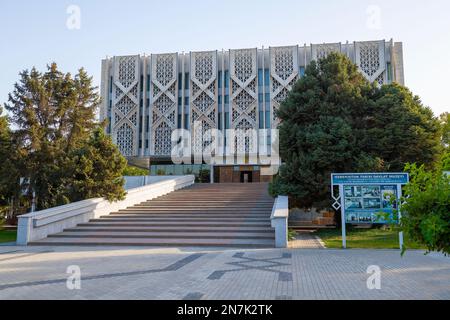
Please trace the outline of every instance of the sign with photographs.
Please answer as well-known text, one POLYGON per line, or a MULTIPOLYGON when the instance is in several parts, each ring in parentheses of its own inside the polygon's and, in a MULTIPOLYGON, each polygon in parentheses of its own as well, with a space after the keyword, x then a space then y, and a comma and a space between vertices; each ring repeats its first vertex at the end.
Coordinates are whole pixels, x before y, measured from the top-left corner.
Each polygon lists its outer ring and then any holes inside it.
POLYGON ((394 212, 397 208, 398 198, 400 197, 399 192, 401 185, 409 183, 409 175, 406 173, 356 173, 352 174, 332 174, 332 186, 340 186, 340 202, 339 207, 342 207, 343 215, 347 223, 354 224, 384 224, 388 222, 385 218, 389 216, 389 221, 392 221, 394 217, 394 212))
POLYGON ((367 186, 344 186, 344 191, 345 197, 344 201, 346 214, 346 223, 357 223, 384 224, 386 222, 380 213, 386 213, 390 215, 390 219, 393 219, 393 215, 394 211, 397 207, 397 186, 393 185, 389 186, 365 185, 367 186))
MULTIPOLYGON (((402 185, 409 183, 409 175, 406 173, 352 173, 348 174, 332 174, 331 179, 331 194, 334 201, 332 207, 337 210, 341 209, 342 233, 342 247, 346 249, 346 224, 385 224, 394 222, 394 212, 397 212, 396 220, 401 219, 401 213, 398 207, 400 199, 402 195, 402 185), (335 187, 339 187, 339 196, 335 192, 335 187)), ((400 248, 403 248, 403 233, 399 232, 399 239, 400 248)))

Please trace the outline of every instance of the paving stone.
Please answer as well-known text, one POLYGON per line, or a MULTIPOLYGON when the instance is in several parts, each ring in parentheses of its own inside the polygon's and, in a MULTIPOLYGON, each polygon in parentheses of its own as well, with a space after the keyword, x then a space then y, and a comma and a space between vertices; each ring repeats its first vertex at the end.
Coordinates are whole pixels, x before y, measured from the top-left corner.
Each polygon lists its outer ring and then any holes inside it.
POLYGON ((203 296, 203 294, 201 293, 196 292, 194 293, 190 293, 186 295, 183 299, 184 300, 200 300, 203 296))
POLYGON ((348 300, 415 299, 438 300, 450 299, 450 258, 437 254, 424 255, 423 251, 408 251, 403 258, 398 250, 338 250, 316 249, 300 250, 262 249, 216 250, 201 248, 179 248, 91 247, 10 247, 2 249, 0 259, 0 299, 101 299, 105 300, 116 299, 235 299, 239 300, 260 299, 343 299, 348 300), (81 270, 81 290, 69 290, 66 285, 69 276, 66 272, 68 266, 78 265, 81 270), (381 290, 369 290, 367 286, 367 268, 373 265, 379 266, 381 271, 381 290))

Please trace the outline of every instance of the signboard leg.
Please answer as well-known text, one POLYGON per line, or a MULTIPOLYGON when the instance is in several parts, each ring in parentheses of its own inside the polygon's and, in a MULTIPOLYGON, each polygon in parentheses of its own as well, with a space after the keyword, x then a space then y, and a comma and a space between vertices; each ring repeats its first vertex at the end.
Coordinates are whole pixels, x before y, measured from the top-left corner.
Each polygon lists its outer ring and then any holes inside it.
MULTIPOLYGON (((401 185, 397 185, 397 202, 398 218, 398 222, 400 225, 402 216, 401 213, 401 203, 402 193, 402 189, 401 185)), ((403 232, 399 232, 399 242, 400 250, 403 250, 404 241, 404 237, 403 232)))
POLYGON ((215 183, 214 178, 214 166, 215 165, 211 164, 210 169, 210 183, 213 184, 215 183))
POLYGON ((346 224, 345 207, 344 198, 345 196, 344 191, 344 187, 343 185, 339 185, 339 192, 341 203, 341 215, 342 235, 342 245, 343 249, 346 249, 346 224))

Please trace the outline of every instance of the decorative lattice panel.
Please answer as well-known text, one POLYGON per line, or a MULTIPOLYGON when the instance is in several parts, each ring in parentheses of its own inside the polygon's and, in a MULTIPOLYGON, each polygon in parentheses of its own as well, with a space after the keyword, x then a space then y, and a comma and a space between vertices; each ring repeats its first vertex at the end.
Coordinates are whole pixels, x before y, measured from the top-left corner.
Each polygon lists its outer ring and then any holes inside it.
POLYGON ((212 51, 208 52, 191 52, 190 84, 191 110, 190 122, 192 130, 192 145, 195 153, 202 152, 210 143, 210 138, 204 136, 207 130, 217 128, 217 95, 218 91, 217 86, 217 51, 212 51))
POLYGON ((339 43, 329 43, 327 44, 312 44, 311 47, 311 54, 312 60, 319 60, 328 56, 330 53, 335 52, 340 53, 341 51, 341 44, 339 43))
POLYGON ((356 63, 363 74, 370 82, 376 82, 381 85, 385 83, 386 79, 385 41, 372 41, 370 42, 355 42, 356 63))
POLYGON ((270 48, 270 62, 271 100, 272 104, 271 117, 272 128, 276 128, 278 126, 279 122, 275 114, 275 110, 279 108, 280 104, 285 100, 289 92, 299 78, 298 69, 299 71, 298 58, 298 46, 293 46, 291 47, 274 47, 270 48))
POLYGON ((138 125, 137 120, 139 116, 139 95, 140 61, 139 56, 114 57, 113 70, 113 98, 112 111, 114 115, 113 119, 112 128, 113 139, 124 156, 135 156, 137 153, 137 139, 138 125))
MULTIPOLYGON (((258 129, 258 114, 257 110, 258 106, 257 95, 258 82, 257 71, 257 49, 245 49, 243 50, 230 50, 230 69, 231 91, 231 127, 234 129, 240 129, 244 131, 251 129, 258 129)), ((235 146, 237 150, 242 150, 249 151, 253 145, 256 145, 256 141, 250 141, 248 138, 237 136, 235 142, 235 146)))
POLYGON ((121 153, 125 156, 132 156, 134 153, 134 132, 133 128, 127 123, 125 122, 117 129, 116 134, 116 142, 118 146, 121 153))
POLYGON ((176 120, 177 118, 177 54, 160 54, 156 55, 152 55, 151 62, 152 69, 151 84, 152 105, 151 108, 152 115, 151 134, 151 142, 150 150, 152 155, 159 156, 170 156, 172 147, 171 142, 171 134, 173 130, 177 128, 176 120))

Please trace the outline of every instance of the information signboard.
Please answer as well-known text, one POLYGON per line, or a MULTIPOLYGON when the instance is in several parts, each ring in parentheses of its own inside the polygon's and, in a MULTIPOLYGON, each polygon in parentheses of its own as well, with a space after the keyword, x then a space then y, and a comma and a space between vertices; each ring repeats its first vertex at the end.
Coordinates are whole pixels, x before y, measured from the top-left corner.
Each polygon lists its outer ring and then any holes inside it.
MULTIPOLYGON (((401 217, 398 206, 399 200, 401 197, 401 186, 409 183, 409 175, 406 173, 351 173, 347 174, 332 174, 331 180, 332 188, 332 196, 334 200, 333 207, 337 210, 341 208, 343 232, 343 245, 345 249, 345 223, 352 224, 383 224, 395 222, 401 217), (339 186, 339 195, 335 196, 335 187, 339 186), (395 211, 398 215, 394 216, 395 211)), ((400 240, 402 243, 402 236, 400 240)))

